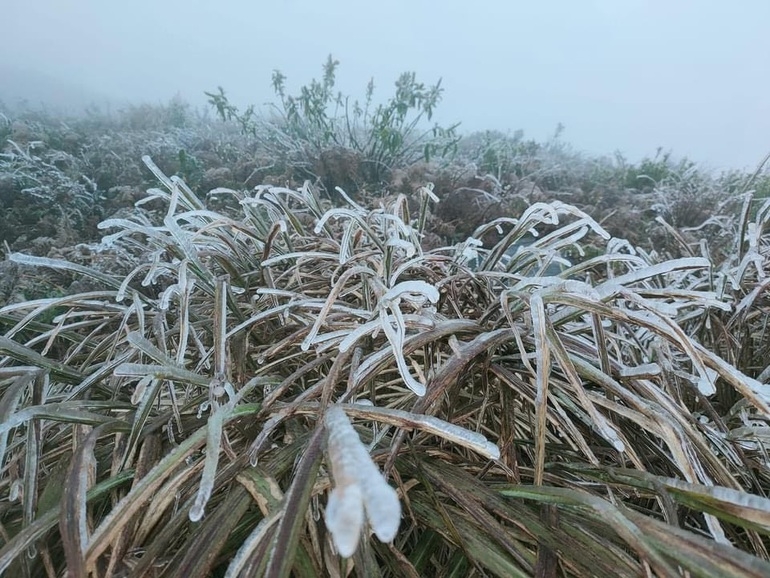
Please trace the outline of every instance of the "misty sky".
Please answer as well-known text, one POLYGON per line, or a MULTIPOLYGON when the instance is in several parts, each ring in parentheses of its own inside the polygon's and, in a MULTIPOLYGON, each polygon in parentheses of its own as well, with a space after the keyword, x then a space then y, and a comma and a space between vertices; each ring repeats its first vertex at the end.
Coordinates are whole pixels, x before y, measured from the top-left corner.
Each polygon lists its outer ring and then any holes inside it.
POLYGON ((481 129, 524 130, 527 136, 545 140, 561 121, 567 128, 563 138, 580 150, 607 155, 618 149, 634 161, 661 146, 715 168, 755 166, 770 149, 770 0, 579 0, 372 1, 356 0, 154 0, 39 0, 18 3, 6 0, 0 10, 3 32, 0 66, 20 68, 65 80, 81 90, 119 100, 165 102, 177 93, 195 104, 203 104, 202 92, 222 85, 236 104, 261 103, 272 100, 271 71, 277 67, 287 75, 292 90, 318 75, 329 52, 340 61, 338 88, 358 97, 372 75, 382 99, 390 95, 393 81, 403 71, 413 71, 428 84, 442 76, 446 94, 437 114, 441 122, 461 121, 464 132, 481 129))

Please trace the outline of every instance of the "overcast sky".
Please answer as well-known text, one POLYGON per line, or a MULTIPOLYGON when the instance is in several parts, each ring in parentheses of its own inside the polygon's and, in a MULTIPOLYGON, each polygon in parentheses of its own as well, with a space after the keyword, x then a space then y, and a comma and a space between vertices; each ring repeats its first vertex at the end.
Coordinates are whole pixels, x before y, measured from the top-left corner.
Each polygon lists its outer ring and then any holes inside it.
POLYGON ((287 75, 291 90, 320 74, 322 64, 330 53, 341 62, 337 85, 345 92, 358 97, 373 75, 380 97, 386 98, 400 72, 413 71, 428 84, 442 77, 445 94, 437 115, 442 122, 461 121, 464 132, 483 129, 524 130, 527 136, 545 140, 561 122, 565 125, 564 140, 589 153, 609 154, 618 149, 634 161, 661 146, 715 168, 754 166, 770 149, 770 0, 527 0, 396 0, 376 2, 363 0, 125 0, 43 0, 5 2, 2 8, 3 36, 0 64, 65 80, 80 91, 133 101, 166 101, 178 93, 193 103, 204 103, 202 92, 222 85, 235 102, 243 104, 271 101, 271 70, 278 68, 287 75))

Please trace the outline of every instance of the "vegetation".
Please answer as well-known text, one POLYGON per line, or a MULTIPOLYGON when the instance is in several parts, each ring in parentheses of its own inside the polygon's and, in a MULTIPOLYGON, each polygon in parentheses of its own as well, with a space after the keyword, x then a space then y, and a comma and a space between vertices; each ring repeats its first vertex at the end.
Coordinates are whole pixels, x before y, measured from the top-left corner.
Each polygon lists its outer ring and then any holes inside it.
MULTIPOLYGON (((0 158, 0 199, 7 224, 29 217, 27 238, 7 235, 0 308, 0 574, 11 576, 716 576, 770 576, 770 468, 766 455, 770 412, 770 342, 767 338, 770 204, 767 173, 711 175, 662 153, 634 166, 623 159, 588 159, 555 138, 544 145, 500 133, 468 135, 451 160, 426 162, 402 149, 386 154, 387 180, 376 189, 367 168, 352 175, 362 186, 355 197, 330 185, 339 173, 313 173, 326 151, 354 148, 353 140, 319 140, 324 121, 340 139, 338 116, 329 111, 336 62, 329 60, 325 77, 291 100, 278 79, 283 117, 272 120, 234 111, 231 119, 253 121, 253 135, 193 113, 181 104, 67 121, 31 114, 7 115, 7 143, 0 158), (301 144, 295 157, 274 146, 276 134, 301 144), (158 115, 151 129, 131 116, 158 115)), ((411 122, 394 115, 383 121, 388 104, 353 119, 382 122, 408 136, 411 122)), ((418 98, 415 113, 430 116, 418 98)))
POLYGON ((457 124, 447 128, 436 124, 427 130, 423 121, 430 121, 442 95, 441 81, 430 87, 418 82, 414 73, 403 73, 395 83, 396 92, 386 103, 374 105, 374 79, 369 80, 363 101, 355 100, 334 91, 338 62, 329 56, 323 68, 323 77, 301 88, 297 97, 287 94, 284 75, 276 70, 273 74, 273 87, 281 105, 274 107, 278 118, 265 122, 251 105, 243 114, 229 102, 221 86, 216 93, 206 93, 221 119, 237 121, 243 130, 255 137, 266 135, 267 144, 275 154, 286 156, 296 161, 320 159, 324 152, 334 148, 352 151, 360 156, 366 176, 371 182, 379 182, 395 168, 407 166, 420 159, 428 161, 434 157, 444 158, 455 150, 458 139, 456 135, 457 124))

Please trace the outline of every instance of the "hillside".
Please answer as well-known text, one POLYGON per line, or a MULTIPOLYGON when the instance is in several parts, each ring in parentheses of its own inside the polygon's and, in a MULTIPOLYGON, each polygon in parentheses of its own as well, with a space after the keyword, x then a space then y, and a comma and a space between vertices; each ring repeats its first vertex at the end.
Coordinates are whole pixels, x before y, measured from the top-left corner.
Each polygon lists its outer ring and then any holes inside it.
POLYGON ((392 98, 377 107, 363 99, 340 115, 331 58, 322 77, 291 96, 277 72, 275 114, 269 118, 232 106, 222 89, 209 95, 215 118, 195 113, 181 101, 71 118, 31 111, 0 115, 0 208, 3 212, 0 299, 0 574, 11 576, 619 576, 770 576, 770 469, 766 445, 770 420, 770 341, 767 336, 770 253, 770 176, 766 168, 716 175, 661 151, 640 163, 582 155, 557 138, 543 143, 493 131, 462 135, 457 127, 429 123, 443 91, 404 74, 392 98))

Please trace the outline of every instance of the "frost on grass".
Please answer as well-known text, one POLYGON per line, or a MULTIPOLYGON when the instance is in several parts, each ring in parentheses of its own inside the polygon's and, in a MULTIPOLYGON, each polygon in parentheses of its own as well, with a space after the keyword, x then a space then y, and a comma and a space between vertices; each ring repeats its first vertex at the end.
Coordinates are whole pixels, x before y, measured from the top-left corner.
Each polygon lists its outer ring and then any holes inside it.
POLYGON ((380 299, 379 308, 380 325, 392 349, 399 372, 406 386, 418 396, 423 396, 426 391, 425 385, 411 375, 403 352, 406 335, 406 326, 400 304, 402 300, 408 302, 417 307, 421 307, 428 302, 435 304, 439 299, 439 292, 436 287, 423 281, 412 280, 399 283, 387 291, 380 299))
POLYGON ((352 426, 343 410, 338 406, 332 406, 326 412, 325 421, 328 437, 328 453, 334 484, 327 504, 325 520, 336 548, 343 557, 351 557, 358 545, 365 518, 380 541, 389 542, 394 539, 400 523, 401 509, 397 493, 385 480, 352 426))
POLYGON ((226 415, 226 411, 218 408, 210 416, 208 422, 206 453, 204 461, 204 465, 198 492, 194 503, 189 512, 189 519, 193 522, 197 522, 202 519, 206 505, 212 493, 215 484, 215 480, 221 444, 221 439, 223 427, 226 415))

